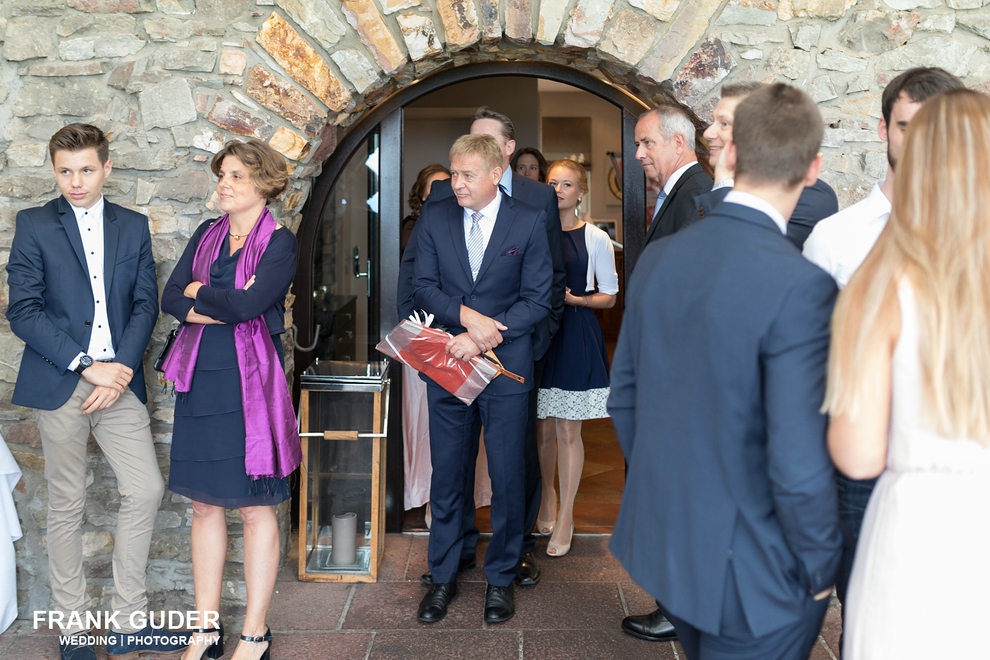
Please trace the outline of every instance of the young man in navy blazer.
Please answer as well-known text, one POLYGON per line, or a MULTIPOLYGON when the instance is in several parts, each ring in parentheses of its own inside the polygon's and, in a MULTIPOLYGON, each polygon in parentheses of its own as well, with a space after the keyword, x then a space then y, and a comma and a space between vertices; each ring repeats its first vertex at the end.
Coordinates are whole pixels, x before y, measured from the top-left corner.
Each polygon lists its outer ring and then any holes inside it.
MULTIPOLYGON (((158 315, 158 288, 147 217, 106 201, 101 190, 112 169, 107 136, 96 126, 73 123, 56 132, 48 146, 61 196, 42 207, 19 211, 8 263, 9 302, 6 313, 12 330, 25 344, 12 401, 16 405, 35 408, 45 458, 49 500, 47 531, 51 589, 56 608, 68 620, 70 613, 82 614, 92 608, 83 571, 82 530, 86 486, 88 437, 92 432, 116 476, 121 500, 114 537, 113 567, 114 587, 111 608, 118 616, 110 626, 107 650, 111 658, 136 652, 171 652, 185 647, 187 641, 157 634, 143 622, 148 603, 144 580, 153 527, 164 488, 152 440, 142 360, 158 315)), ((75 660, 96 659, 91 645, 69 637, 86 631, 77 625, 65 624, 60 642, 62 657, 75 660)))
POLYGON ((487 586, 484 615, 487 623, 506 621, 514 615, 514 584, 523 550, 526 487, 524 450, 529 391, 533 378, 533 331, 550 311, 553 265, 547 241, 546 214, 501 193, 502 157, 498 142, 489 135, 463 135, 451 148, 451 184, 455 196, 425 204, 417 226, 414 290, 415 307, 430 313, 454 335, 446 349, 456 359, 466 360, 493 348, 506 368, 526 378, 523 384, 506 377, 495 378, 470 407, 427 378, 432 464, 431 500, 433 515, 428 555, 432 586, 420 605, 417 618, 426 624, 441 620, 457 593, 457 578, 466 532, 464 522, 469 500, 473 497, 475 456, 478 450, 478 427, 483 424, 492 488, 491 518, 493 533, 484 563, 487 586))
POLYGON ((661 602, 689 658, 740 658, 792 660, 807 657, 818 635, 839 563, 841 542, 833 469, 825 445, 826 418, 819 410, 823 400, 831 313, 838 289, 827 273, 807 262, 786 238, 786 224, 805 186, 815 183, 821 164, 822 118, 810 97, 791 86, 776 84, 750 94, 735 110, 735 142, 727 143, 723 157, 736 176, 734 188, 708 218, 645 248, 632 279, 612 372, 612 387, 608 408, 630 469, 611 548, 635 581, 661 602))

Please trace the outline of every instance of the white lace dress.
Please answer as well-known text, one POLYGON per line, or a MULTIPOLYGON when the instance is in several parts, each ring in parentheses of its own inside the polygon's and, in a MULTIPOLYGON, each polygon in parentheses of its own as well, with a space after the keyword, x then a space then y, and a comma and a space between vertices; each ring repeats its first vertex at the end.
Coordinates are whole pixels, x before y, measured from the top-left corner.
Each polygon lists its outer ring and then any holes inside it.
POLYGON ((902 313, 901 331, 892 362, 892 399, 887 464, 867 508, 846 604, 843 660, 904 660, 938 658, 959 660, 990 657, 987 629, 990 624, 990 450, 972 440, 943 437, 923 428, 921 371, 918 353, 918 322, 914 295, 910 285, 903 281, 898 292, 902 313))

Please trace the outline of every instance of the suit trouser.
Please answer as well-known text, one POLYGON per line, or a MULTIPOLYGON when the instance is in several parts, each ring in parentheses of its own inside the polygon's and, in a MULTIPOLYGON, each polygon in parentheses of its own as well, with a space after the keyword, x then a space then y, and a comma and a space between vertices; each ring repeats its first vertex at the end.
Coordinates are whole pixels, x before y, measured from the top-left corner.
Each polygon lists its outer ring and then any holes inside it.
POLYGON ((488 583, 497 586, 508 586, 514 580, 522 552, 525 488, 523 449, 527 411, 528 392, 498 396, 483 392, 470 407, 430 381, 427 388, 430 422, 430 441, 433 472, 431 482, 431 504, 433 519, 431 527, 428 556, 434 583, 448 583, 456 580, 465 539, 464 521, 469 503, 473 509, 473 476, 478 447, 478 423, 485 426, 485 445, 492 488, 491 522, 493 530, 485 561, 485 572, 488 583))
MULTIPOLYGON (((523 554, 534 551, 536 536, 533 532, 537 521, 541 505, 542 479, 537 440, 537 426, 538 394, 545 362, 545 357, 534 363, 533 386, 528 395, 528 413, 524 451, 525 504, 523 554)), ((467 506, 463 523, 465 538, 462 550, 462 557, 466 559, 475 557, 477 544, 480 535, 475 524, 476 512, 473 500, 467 506)), ((472 485, 476 477, 473 466, 469 478, 472 485)), ((475 434, 480 434, 480 426, 475 434)))
MULTIPOLYGON (((108 408, 85 416, 80 407, 94 390, 95 386, 81 379, 67 402, 56 410, 37 410, 37 422, 42 440, 49 500, 47 529, 51 589, 57 610, 67 616, 72 612, 85 612, 92 607, 83 570, 82 525, 86 495, 87 443, 91 432, 115 474, 121 499, 114 539, 112 566, 114 585, 111 609, 118 612, 119 632, 136 632, 127 620, 131 613, 147 609, 146 570, 154 523, 164 491, 164 484, 153 445, 147 409, 129 388, 108 408)), ((81 632, 66 627, 65 633, 81 632)))
POLYGON ((828 604, 828 598, 815 602, 810 595, 803 601, 803 610, 798 620, 768 634, 756 638, 750 631, 736 583, 734 566, 731 562, 726 573, 720 631, 718 635, 706 633, 664 610, 667 617, 674 626, 688 660, 806 660, 819 634, 828 604))

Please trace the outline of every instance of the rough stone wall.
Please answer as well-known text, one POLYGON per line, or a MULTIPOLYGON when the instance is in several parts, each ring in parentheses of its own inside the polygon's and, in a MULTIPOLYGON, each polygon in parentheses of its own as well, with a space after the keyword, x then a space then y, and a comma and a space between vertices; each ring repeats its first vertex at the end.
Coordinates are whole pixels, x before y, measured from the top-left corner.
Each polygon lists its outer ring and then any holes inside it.
MULTIPOLYGON (((111 200, 149 214, 160 283, 165 281, 193 229, 216 209, 208 161, 227 139, 248 135, 267 141, 288 158, 294 170, 290 189, 273 210, 294 231, 313 178, 335 147, 338 133, 391 93, 441 67, 491 60, 552 61, 601 74, 649 102, 673 97, 707 121, 723 80, 781 80, 804 88, 819 102, 826 122, 824 178, 836 188, 843 206, 863 196, 885 169, 885 151, 876 134, 881 89, 898 72, 916 65, 942 65, 980 89, 990 80, 990 8, 981 0, 274 0, 2 0, 0 8, 0 266, 6 262, 17 210, 44 202, 56 194, 46 147, 49 136, 68 121, 90 121, 115 134, 111 155, 115 168, 106 191, 111 200)), ((9 403, 22 346, 0 319, 0 428, 25 474, 14 495, 26 535, 17 545, 20 614, 48 607, 43 458, 32 412, 9 403)), ((155 606, 188 606, 191 600, 188 536, 192 511, 187 500, 168 494, 162 505, 152 551, 149 586, 155 606)), ((88 461, 91 482, 84 526, 87 569, 94 596, 108 590, 117 497, 113 474, 93 444, 88 461)), ((151 407, 161 466, 166 471, 172 416, 172 399, 153 387, 151 407)), ((225 601, 243 603, 238 533, 232 533, 225 601)), ((148 355, 155 354, 172 320, 161 319, 148 355)), ((6 273, 0 271, 0 308, 7 305, 6 273)))

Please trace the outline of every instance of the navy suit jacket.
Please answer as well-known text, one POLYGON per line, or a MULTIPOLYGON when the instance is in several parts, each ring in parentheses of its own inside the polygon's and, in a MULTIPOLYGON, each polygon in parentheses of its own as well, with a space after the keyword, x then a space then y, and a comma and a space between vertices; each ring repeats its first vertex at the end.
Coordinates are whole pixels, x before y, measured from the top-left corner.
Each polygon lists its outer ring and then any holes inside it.
POLYGON ((660 210, 651 223, 645 237, 644 245, 676 232, 697 220, 697 214, 694 204, 694 199, 697 195, 711 191, 713 180, 705 172, 701 165, 697 162, 681 175, 675 183, 670 193, 664 201, 660 210))
POLYGON ((549 313, 553 275, 552 261, 546 238, 546 214, 503 194, 502 201, 477 279, 472 281, 463 227, 463 210, 452 197, 425 205, 416 226, 418 244, 415 262, 414 299, 416 308, 435 315, 436 322, 446 325, 451 334, 456 335, 466 331, 460 323, 460 304, 465 305, 502 323, 509 329, 501 332, 504 342, 493 350, 506 368, 527 380, 522 384, 505 377, 495 378, 485 391, 492 394, 512 394, 525 392, 532 388, 534 360, 532 336, 534 329, 549 313))
MULTIPOLYGON (((43 206, 24 210, 16 215, 16 228, 8 263, 9 302, 6 313, 12 332, 26 343, 12 400, 15 405, 51 410, 61 407, 70 396, 81 378, 67 367, 79 353, 88 351, 95 309, 95 303, 77 221, 69 204, 62 196, 43 206)), ((159 312, 157 278, 147 217, 104 200, 104 260, 105 298, 116 361, 135 371, 129 386, 143 403, 147 401, 143 360, 159 312)))
MULTIPOLYGON (((801 251, 804 244, 817 222, 838 212, 838 201, 835 192, 826 182, 819 178, 813 186, 805 187, 787 225, 787 236, 801 251)), ((706 217, 725 197, 732 188, 727 186, 695 197, 695 203, 699 219, 706 217)))
POLYGON ((608 409, 629 467, 625 491, 610 547, 634 579, 675 615, 709 634, 719 634, 727 568, 732 562, 744 611, 753 635, 761 636, 801 619, 812 595, 831 587, 838 567, 841 543, 833 469, 825 446, 826 417, 818 411, 823 400, 831 313, 838 290, 828 274, 802 258, 767 215, 740 205, 723 203, 709 218, 645 248, 627 290, 627 304, 613 364, 608 409))
MULTIPOLYGON (((556 194, 551 187, 512 173, 512 198, 546 214, 547 241, 550 249, 553 268, 553 280, 551 290, 551 310, 547 317, 536 326, 533 336, 533 353, 536 360, 544 356, 557 329, 563 312, 566 274, 561 245, 562 235, 556 194)), ((412 280, 416 255, 415 227, 401 261, 397 295, 400 319, 408 317, 414 309, 412 280)), ((453 197, 450 179, 433 183, 427 203, 438 201, 453 197)))

